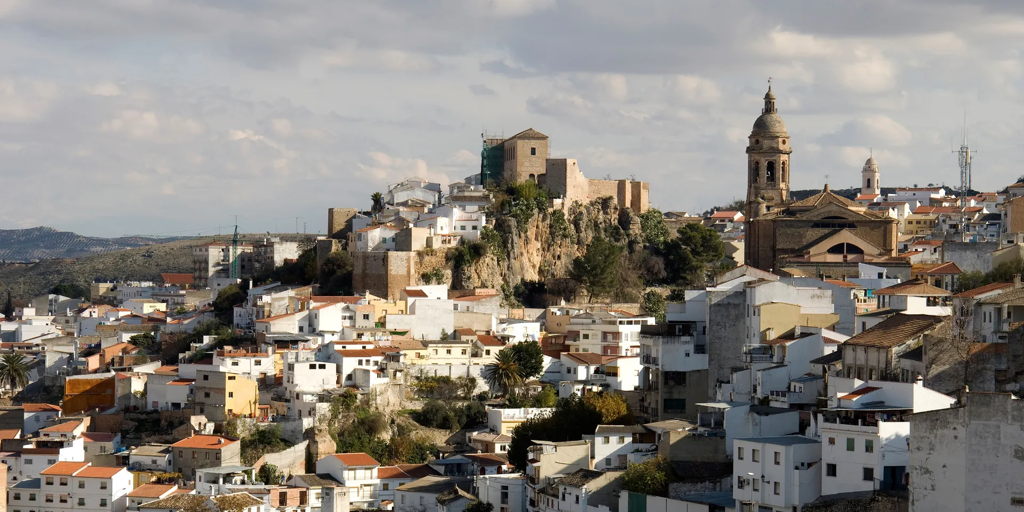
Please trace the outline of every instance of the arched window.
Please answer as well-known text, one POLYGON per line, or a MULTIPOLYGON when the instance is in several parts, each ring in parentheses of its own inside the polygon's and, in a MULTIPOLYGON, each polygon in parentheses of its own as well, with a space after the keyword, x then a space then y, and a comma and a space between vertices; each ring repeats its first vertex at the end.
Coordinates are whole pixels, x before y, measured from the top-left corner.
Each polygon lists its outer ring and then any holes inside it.
POLYGON ((867 181, 866 188, 871 188, 871 178, 868 178, 867 181))
POLYGON ((781 162, 781 181, 785 183, 786 181, 787 183, 787 167, 786 162, 781 162))
POLYGON ((536 178, 535 174, 529 174, 528 178, 529 180, 530 181, 536 183, 536 178))
POLYGON ((759 162, 755 161, 753 165, 753 177, 751 181, 756 182, 760 181, 760 175, 759 162))
POLYGON ((838 243, 829 248, 827 251, 830 254, 864 254, 864 251, 859 247, 853 244, 847 243, 838 243))
POLYGON ((766 182, 773 183, 775 182, 775 162, 770 161, 766 163, 766 182))

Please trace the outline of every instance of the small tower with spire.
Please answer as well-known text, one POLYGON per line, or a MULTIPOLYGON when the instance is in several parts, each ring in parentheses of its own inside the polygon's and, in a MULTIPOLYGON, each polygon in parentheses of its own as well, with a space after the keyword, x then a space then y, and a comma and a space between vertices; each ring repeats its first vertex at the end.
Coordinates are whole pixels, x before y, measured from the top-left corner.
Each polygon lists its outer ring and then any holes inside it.
POLYGON ((769 79, 769 86, 764 98, 762 113, 755 121, 751 133, 748 138, 749 142, 746 151, 748 158, 747 218, 758 217, 757 209, 753 205, 759 199, 764 202, 764 210, 769 211, 790 201, 790 155, 792 151, 786 127, 776 108, 776 99, 769 79))
POLYGON ((877 162, 873 157, 873 151, 872 154, 865 163, 862 169, 862 184, 861 195, 870 195, 877 196, 881 194, 880 177, 880 172, 877 162))

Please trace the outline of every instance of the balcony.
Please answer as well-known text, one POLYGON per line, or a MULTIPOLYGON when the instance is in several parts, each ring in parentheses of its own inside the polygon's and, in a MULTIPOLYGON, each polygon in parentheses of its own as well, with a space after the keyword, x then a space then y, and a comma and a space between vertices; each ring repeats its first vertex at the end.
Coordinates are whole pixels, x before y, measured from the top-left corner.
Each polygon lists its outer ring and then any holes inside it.
POLYGON ((744 361, 748 363, 770 363, 774 361, 774 356, 771 347, 766 345, 745 345, 743 351, 744 361))

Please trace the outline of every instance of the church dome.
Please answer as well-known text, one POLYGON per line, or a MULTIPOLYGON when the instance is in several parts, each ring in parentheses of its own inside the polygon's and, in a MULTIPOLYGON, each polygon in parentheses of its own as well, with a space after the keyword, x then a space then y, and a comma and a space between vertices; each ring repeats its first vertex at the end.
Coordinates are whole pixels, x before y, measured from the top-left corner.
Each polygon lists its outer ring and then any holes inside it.
POLYGON ((758 117, 753 125, 753 132, 757 133, 780 134, 784 135, 787 133, 786 126, 782 118, 775 112, 767 112, 758 117))
POLYGON ((873 157, 874 156, 868 158, 864 165, 866 167, 875 166, 877 165, 877 161, 876 161, 873 157))

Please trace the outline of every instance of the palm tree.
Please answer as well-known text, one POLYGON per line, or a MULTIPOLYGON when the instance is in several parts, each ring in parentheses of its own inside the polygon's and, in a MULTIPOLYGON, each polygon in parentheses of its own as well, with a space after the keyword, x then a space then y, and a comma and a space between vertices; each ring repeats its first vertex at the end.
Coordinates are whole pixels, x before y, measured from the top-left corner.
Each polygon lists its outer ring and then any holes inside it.
POLYGON ((383 195, 379 192, 374 192, 371 196, 372 204, 371 208, 371 212, 374 216, 378 216, 382 212, 384 208, 384 204, 383 195))
POLYGON ((0 386, 9 387, 13 392, 24 387, 28 384, 28 375, 29 369, 21 354, 11 353, 0 355, 0 386))
POLYGON ((508 349, 503 349, 496 354, 494 363, 488 365, 485 370, 484 378, 491 387, 497 387, 503 390, 507 394, 522 384, 523 380, 521 367, 513 351, 508 349))

